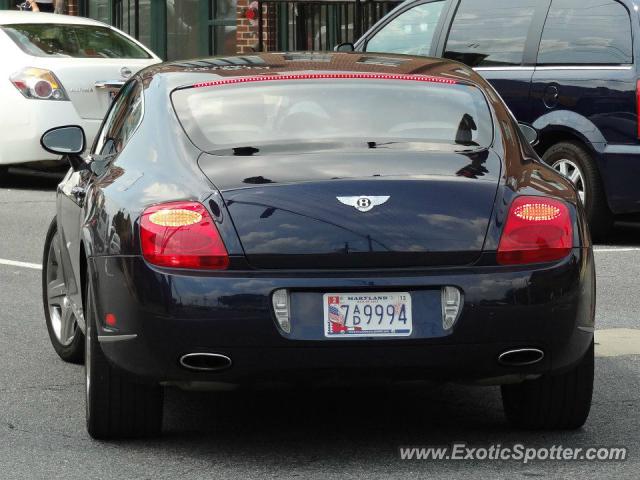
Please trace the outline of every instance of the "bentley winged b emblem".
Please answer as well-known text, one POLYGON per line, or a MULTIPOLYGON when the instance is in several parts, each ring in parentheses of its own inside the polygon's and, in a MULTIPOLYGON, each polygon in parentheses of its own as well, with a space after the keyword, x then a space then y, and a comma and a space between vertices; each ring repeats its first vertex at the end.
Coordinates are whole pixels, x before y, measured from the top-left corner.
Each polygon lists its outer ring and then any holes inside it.
POLYGON ((339 201, 345 205, 354 207, 361 212, 367 212, 371 210, 375 207, 383 204, 389 200, 391 196, 347 196, 345 197, 336 197, 338 201, 339 201))

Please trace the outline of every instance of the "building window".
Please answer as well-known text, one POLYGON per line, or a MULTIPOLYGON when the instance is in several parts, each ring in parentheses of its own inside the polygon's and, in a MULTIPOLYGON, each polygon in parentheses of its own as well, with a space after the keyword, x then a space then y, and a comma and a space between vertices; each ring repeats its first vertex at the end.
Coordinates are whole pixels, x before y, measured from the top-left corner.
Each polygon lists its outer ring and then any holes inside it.
POLYGON ((209 48, 210 54, 217 55, 231 55, 237 53, 236 32, 236 12, 237 0, 210 0, 209 33, 210 43, 209 48))
POLYGON ((89 6, 89 14, 92 16, 90 17, 105 23, 110 23, 111 19, 110 11, 111 5, 110 0, 89 0, 88 4, 89 6))
POLYGON ((236 54, 236 0, 167 0, 167 59, 184 59, 202 56, 232 54, 236 54))
POLYGON ((161 56, 166 56, 167 61, 215 55, 231 55, 237 53, 236 30, 236 16, 237 0, 82 0, 90 17, 110 24, 136 38, 161 56))
POLYGON ((151 6, 152 0, 138 0, 138 16, 139 20, 138 27, 138 33, 137 37, 139 41, 150 48, 152 48, 151 19, 151 6))
POLYGON ((199 23, 201 18, 200 4, 200 0, 167 0, 167 19, 166 23, 167 41, 167 58, 170 60, 191 58, 200 56, 204 53, 200 48, 199 43, 201 39, 198 30, 199 23))
POLYGON ((151 22, 151 13, 150 8, 151 0, 113 0, 114 17, 113 22, 114 26, 122 30, 131 36, 136 38, 148 47, 151 47, 151 32, 150 28, 151 22))

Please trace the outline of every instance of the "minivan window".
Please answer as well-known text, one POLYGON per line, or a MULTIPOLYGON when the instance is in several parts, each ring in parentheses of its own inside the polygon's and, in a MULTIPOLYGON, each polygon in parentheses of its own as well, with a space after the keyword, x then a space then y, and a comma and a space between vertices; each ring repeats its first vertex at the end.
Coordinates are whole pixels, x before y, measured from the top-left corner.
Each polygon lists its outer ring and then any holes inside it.
POLYGON ((366 47, 366 51, 403 54, 428 55, 430 51, 435 31, 445 2, 440 1, 417 5, 395 17, 369 40, 366 47))
POLYGON ((561 64, 629 64, 633 63, 632 46, 632 34, 629 13, 623 5, 614 0, 553 0, 543 31, 538 58, 538 64, 546 65, 561 64))
POLYGON ((478 66, 516 66, 522 63, 528 33, 536 7, 537 0, 510 0, 506 2, 502 0, 462 0, 452 24, 445 49, 444 57, 464 63, 473 67, 478 66))
POLYGON ((339 143, 357 143, 369 148, 382 145, 386 148, 409 143, 436 144, 447 150, 463 150, 489 147, 493 140, 493 123, 489 107, 483 93, 477 87, 460 84, 450 85, 387 79, 341 79, 328 83, 321 79, 301 80, 255 81, 227 86, 184 88, 172 92, 172 101, 177 115, 187 134, 198 147, 205 151, 233 148, 261 147, 268 145, 288 145, 318 142, 339 143))
POLYGON ((115 58, 146 59, 151 57, 144 49, 111 28, 91 25, 57 24, 13 24, 0 27, 28 55, 43 57, 101 58, 115 58))

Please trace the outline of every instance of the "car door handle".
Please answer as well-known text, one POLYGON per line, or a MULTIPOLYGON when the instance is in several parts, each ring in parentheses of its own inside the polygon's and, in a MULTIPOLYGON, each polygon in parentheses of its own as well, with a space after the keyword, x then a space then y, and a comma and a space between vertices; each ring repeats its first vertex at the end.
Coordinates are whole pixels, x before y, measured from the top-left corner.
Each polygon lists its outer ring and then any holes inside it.
POLYGON ((558 105, 559 101, 560 94, 559 89, 556 85, 549 85, 545 90, 543 97, 543 101, 545 105, 548 109, 553 109, 558 105))
POLYGON ((125 83, 124 81, 116 80, 107 80, 105 81, 97 81, 94 85, 96 89, 103 89, 112 91, 116 91, 120 90, 125 83))

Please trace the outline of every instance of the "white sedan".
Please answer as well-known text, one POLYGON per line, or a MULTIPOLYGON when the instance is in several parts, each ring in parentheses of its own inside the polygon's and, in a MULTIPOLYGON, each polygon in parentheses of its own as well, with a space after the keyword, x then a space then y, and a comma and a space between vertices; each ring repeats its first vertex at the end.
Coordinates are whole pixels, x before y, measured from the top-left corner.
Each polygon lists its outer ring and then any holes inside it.
POLYGON ((86 18, 52 14, 12 11, 1 11, 0 16, 0 136, 0 170, 7 165, 56 160, 56 157, 46 152, 40 145, 40 136, 49 129, 61 125, 78 125, 83 127, 90 146, 114 95, 128 78, 142 68, 160 62, 160 58, 136 40, 108 25, 86 18))

